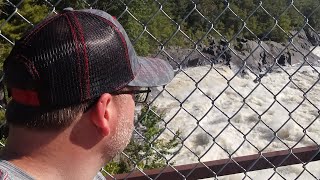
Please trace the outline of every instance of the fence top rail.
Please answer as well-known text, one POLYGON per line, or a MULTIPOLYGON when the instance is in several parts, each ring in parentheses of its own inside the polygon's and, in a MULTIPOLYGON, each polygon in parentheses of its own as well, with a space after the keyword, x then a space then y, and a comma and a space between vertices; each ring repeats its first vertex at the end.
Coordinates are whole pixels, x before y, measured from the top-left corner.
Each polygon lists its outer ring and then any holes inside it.
POLYGON ((190 164, 161 168, 149 170, 144 170, 143 173, 139 171, 134 171, 130 173, 119 174, 112 177, 119 180, 126 179, 130 180, 134 180, 149 179, 146 177, 155 178, 159 180, 178 179, 183 179, 183 174, 189 180, 194 180, 204 178, 208 178, 214 176, 213 172, 221 172, 215 176, 221 176, 239 173, 244 172, 259 170, 280 166, 284 166, 315 161, 320 159, 320 146, 309 146, 307 147, 295 148, 288 150, 283 150, 251 155, 211 161, 205 162, 194 163, 190 164), (252 168, 252 164, 255 164, 252 168))

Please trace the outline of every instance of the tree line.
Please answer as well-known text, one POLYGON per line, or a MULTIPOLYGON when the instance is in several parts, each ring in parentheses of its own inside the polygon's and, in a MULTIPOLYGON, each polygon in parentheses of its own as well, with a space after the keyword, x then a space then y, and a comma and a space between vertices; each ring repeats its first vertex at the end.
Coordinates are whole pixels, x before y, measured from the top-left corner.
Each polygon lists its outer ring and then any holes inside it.
MULTIPOLYGON (((236 38, 271 40, 278 42, 286 41, 290 36, 290 30, 299 30, 310 25, 317 33, 320 29, 320 2, 316 0, 295 0, 292 5, 290 0, 240 0, 231 0, 227 1, 217 0, 164 0, 160 1, 148 0, 133 0, 114 1, 100 0, 93 5, 93 8, 102 9, 119 18, 120 23, 122 23, 135 45, 138 54, 142 55, 146 55, 157 52, 161 48, 172 46, 187 47, 192 48, 198 43, 209 44, 210 38, 222 38, 229 41, 236 38)), ((91 1, 74 0, 66 1, 50 0, 52 1, 34 0, 26 0, 22 2, 19 0, 10 0, 11 4, 4 0, 0 0, 0 16, 1 34, 13 42, 21 37, 26 30, 32 27, 26 20, 35 25, 54 11, 59 12, 65 7, 72 7, 75 9, 88 8, 91 1), (15 14, 10 20, 6 22, 15 9, 14 5, 18 5, 18 11, 21 16, 15 14)), ((12 45, 2 37, 0 39, 0 62, 1 64, 10 51, 12 45)))

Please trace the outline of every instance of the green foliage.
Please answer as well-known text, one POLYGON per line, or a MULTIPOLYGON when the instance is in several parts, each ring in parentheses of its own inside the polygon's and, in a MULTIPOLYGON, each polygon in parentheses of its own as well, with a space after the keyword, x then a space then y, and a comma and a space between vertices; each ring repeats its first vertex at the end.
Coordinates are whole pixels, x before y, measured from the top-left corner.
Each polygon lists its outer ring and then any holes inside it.
MULTIPOLYGON (((289 34, 290 30, 301 29, 305 23, 306 19, 304 17, 308 18, 308 22, 316 31, 320 31, 320 8, 314 9, 320 5, 320 1, 310 0, 295 0, 293 4, 302 14, 298 13, 292 5, 290 5, 291 1, 283 0, 273 1, 275 0, 244 0, 240 1, 236 0, 222 1, 203 0, 201 1, 179 0, 156 1, 152 0, 137 0, 111 1, 99 0, 93 7, 104 10, 115 16, 120 16, 119 21, 123 24, 139 55, 148 55, 157 53, 163 44, 167 46, 193 47, 195 45, 190 41, 197 42, 208 32, 211 25, 220 33, 210 32, 210 36, 217 38, 225 38, 229 40, 239 34, 237 37, 244 37, 248 39, 265 38, 261 40, 273 40, 279 42, 287 40, 287 36, 284 34, 289 34), (250 30, 243 29, 245 23, 250 30), (281 28, 275 26, 276 21, 281 28), (259 7, 261 1, 263 8, 259 7), (191 40, 191 41, 185 36, 186 34, 191 40), (183 30, 182 34, 178 29, 183 30)), ((25 0, 19 5, 18 12, 30 22, 36 24, 46 17, 52 9, 41 0, 25 0)), ((6 23, 1 28, 1 33, 11 41, 13 42, 21 37, 26 30, 32 27, 16 14, 6 23)), ((58 3, 55 8, 57 12, 66 7, 72 7, 75 9, 88 8, 91 1, 74 0, 66 1, 51 0, 52 5, 58 3)), ((10 43, 2 38, 0 38, 0 68, 3 61, 8 55, 12 47, 10 43)), ((13 11, 14 9, 6 4, 6 1, 0 0, 0 24, 4 22, 13 11)), ((10 1, 17 5, 20 1, 15 0, 10 1)), ((203 44, 208 44, 205 37, 203 44)))
POLYGON ((0 110, 0 125, 4 123, 5 121, 5 111, 4 110, 0 110))
POLYGON ((8 128, 5 124, 5 111, 1 110, 0 111, 0 150, 3 147, 6 141, 6 139, 8 132, 8 128))
MULTIPOLYGON (((2 0, 0 3, 0 9, 2 9, 0 16, 0 24, 5 23, 1 28, 1 33, 12 42, 14 42, 20 38, 28 29, 32 28, 32 26, 19 16, 16 14, 7 22, 4 21, 7 20, 9 14, 13 13, 11 8, 6 8, 5 4, 2 0)), ((42 3, 37 1, 31 0, 25 0, 20 5, 18 11, 23 17, 33 24, 37 24, 46 17, 49 13, 48 7, 42 3)), ((0 46, 0 65, 1 69, 4 60, 9 54, 13 46, 6 40, 1 37, 0 46)))
MULTIPOLYGON (((39 4, 35 1, 29 0, 25 0, 19 7, 19 8, 18 12, 26 19, 31 23, 36 24, 38 23, 46 17, 49 13, 48 8, 44 5, 43 4, 39 4)), ((14 15, 2 28, 2 33, 8 38, 13 41, 20 38, 25 31, 33 27, 23 19, 17 15, 14 15)), ((1 19, 2 23, 5 19, 1 19)))
POLYGON ((9 54, 12 48, 12 46, 10 44, 6 43, 1 43, 0 41, 0 69, 2 69, 3 64, 4 60, 9 54))
POLYGON ((0 140, 0 150, 3 148, 6 142, 6 140, 3 136, 0 140))
POLYGON ((176 132, 176 136, 169 140, 159 139, 158 136, 164 131, 164 127, 161 127, 160 125, 163 114, 159 116, 155 113, 156 109, 154 106, 150 109, 146 108, 142 109, 141 113, 138 118, 140 123, 146 130, 140 133, 145 137, 143 139, 139 139, 133 138, 127 147, 123 152, 128 155, 131 160, 129 160, 125 157, 121 157, 118 159, 113 161, 106 165, 104 169, 111 174, 125 173, 130 171, 137 165, 139 168, 144 169, 160 168, 168 165, 164 156, 173 154, 174 149, 178 146, 179 142, 177 138, 181 132, 176 132), (154 150, 156 148, 157 152, 154 150))
MULTIPOLYGON (((164 15, 161 11, 158 11, 160 7, 155 1, 151 0, 141 0, 137 1, 133 1, 128 4, 129 11, 132 12, 132 16, 129 14, 125 14, 120 20, 124 27, 127 31, 129 37, 132 39, 135 46, 135 49, 139 55, 147 55, 151 53, 155 53, 159 46, 167 40, 173 34, 176 29, 175 25, 171 21, 171 20, 164 15), (151 37, 148 32, 149 32, 153 35, 151 37)), ((113 12, 117 14, 116 10, 123 10, 118 8, 113 8, 113 12)))

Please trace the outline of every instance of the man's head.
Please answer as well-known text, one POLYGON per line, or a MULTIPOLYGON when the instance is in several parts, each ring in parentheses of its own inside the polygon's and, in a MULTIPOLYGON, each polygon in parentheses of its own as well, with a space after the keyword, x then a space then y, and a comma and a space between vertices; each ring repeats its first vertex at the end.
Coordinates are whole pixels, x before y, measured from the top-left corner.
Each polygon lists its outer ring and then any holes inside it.
POLYGON ((141 91, 140 87, 149 87, 165 85, 173 78, 172 67, 165 61, 155 58, 146 58, 137 56, 129 39, 123 28, 116 19, 105 12, 94 9, 75 11, 69 9, 60 14, 54 16, 47 19, 23 36, 16 44, 9 56, 4 63, 5 82, 12 99, 7 108, 6 117, 9 124, 14 127, 20 127, 32 130, 49 131, 63 130, 73 124, 75 119, 89 119, 102 135, 112 134, 113 142, 128 141, 120 137, 131 135, 134 106, 134 94, 144 93, 147 91, 141 91))

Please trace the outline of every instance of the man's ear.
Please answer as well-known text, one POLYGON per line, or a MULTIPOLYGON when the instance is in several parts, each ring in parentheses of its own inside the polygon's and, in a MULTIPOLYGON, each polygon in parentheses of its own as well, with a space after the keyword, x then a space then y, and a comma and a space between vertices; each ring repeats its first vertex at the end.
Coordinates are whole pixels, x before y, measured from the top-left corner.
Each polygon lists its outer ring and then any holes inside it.
POLYGON ((97 127, 100 132, 102 136, 108 136, 110 132, 110 120, 112 112, 112 105, 111 100, 112 102, 112 97, 110 94, 106 93, 105 93, 101 95, 97 102, 95 106, 93 106, 90 112, 90 118, 93 124, 97 127))

